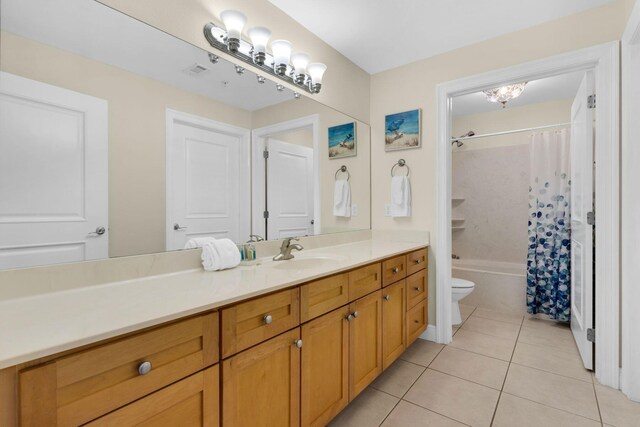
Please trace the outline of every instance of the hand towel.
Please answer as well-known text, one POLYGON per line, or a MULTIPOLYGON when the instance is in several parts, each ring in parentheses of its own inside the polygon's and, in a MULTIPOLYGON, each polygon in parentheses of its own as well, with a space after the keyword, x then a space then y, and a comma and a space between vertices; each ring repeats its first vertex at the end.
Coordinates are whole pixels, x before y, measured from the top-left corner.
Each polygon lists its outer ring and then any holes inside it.
POLYGON ((201 237, 199 238, 192 238, 188 240, 184 247, 184 249, 192 249, 201 248, 207 243, 215 241, 216 239, 212 237, 201 237))
POLYGON ((214 239, 205 243, 202 247, 202 253, 201 257, 203 266, 206 271, 214 271, 227 269, 235 267, 240 263, 241 259, 240 253, 235 243, 229 239, 214 239))
POLYGON ((334 188, 334 205, 333 212, 334 216, 341 217, 351 217, 351 194, 350 185, 348 180, 336 180, 334 188))
POLYGON ((391 217, 407 217, 411 216, 411 191, 409 178, 406 176, 393 176, 391 183, 391 217))

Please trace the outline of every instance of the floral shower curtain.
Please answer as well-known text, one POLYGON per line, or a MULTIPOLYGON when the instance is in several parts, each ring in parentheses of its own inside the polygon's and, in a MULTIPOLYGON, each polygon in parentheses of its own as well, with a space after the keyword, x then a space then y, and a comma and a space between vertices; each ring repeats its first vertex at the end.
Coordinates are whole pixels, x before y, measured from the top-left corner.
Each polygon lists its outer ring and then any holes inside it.
POLYGON ((570 162, 569 129, 532 134, 530 142, 530 172, 527 273, 527 311, 532 314, 543 313, 558 321, 570 321, 570 249, 571 236, 570 223, 570 162))

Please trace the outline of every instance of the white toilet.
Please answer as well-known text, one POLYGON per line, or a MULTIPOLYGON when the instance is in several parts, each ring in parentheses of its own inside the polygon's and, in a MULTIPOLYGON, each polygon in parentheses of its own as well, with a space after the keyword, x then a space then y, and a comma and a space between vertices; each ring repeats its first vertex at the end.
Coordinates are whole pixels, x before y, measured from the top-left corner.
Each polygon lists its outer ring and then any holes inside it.
POLYGON ((469 295, 474 289, 475 284, 472 282, 467 280, 456 278, 452 278, 452 324, 457 325, 462 323, 462 320, 459 305, 459 301, 469 295))

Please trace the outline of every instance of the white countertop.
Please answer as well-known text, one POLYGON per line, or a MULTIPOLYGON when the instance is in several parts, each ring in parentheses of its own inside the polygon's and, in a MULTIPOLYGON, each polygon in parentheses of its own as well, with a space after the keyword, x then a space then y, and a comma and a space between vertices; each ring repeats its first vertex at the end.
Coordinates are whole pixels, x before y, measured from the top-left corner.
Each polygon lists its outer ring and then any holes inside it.
POLYGON ((283 269, 280 265, 289 261, 276 262, 266 259, 258 266, 241 266, 221 272, 206 272, 202 270, 191 270, 170 274, 136 279, 0 301, 0 369, 100 341, 190 315, 224 306, 235 302, 289 287, 321 277, 350 269, 422 247, 428 243, 372 239, 346 244, 296 252, 296 259, 326 256, 332 258, 316 267, 300 270, 283 269))

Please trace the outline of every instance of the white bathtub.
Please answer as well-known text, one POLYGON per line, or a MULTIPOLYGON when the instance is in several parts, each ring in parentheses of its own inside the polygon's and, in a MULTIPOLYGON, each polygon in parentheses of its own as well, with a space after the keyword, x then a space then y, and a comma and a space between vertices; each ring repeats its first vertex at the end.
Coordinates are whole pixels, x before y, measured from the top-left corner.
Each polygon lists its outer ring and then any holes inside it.
POLYGON ((472 281, 476 285, 473 293, 462 300, 460 304, 482 307, 496 310, 526 313, 526 264, 499 262, 484 260, 466 260, 453 260, 452 276, 472 281))

